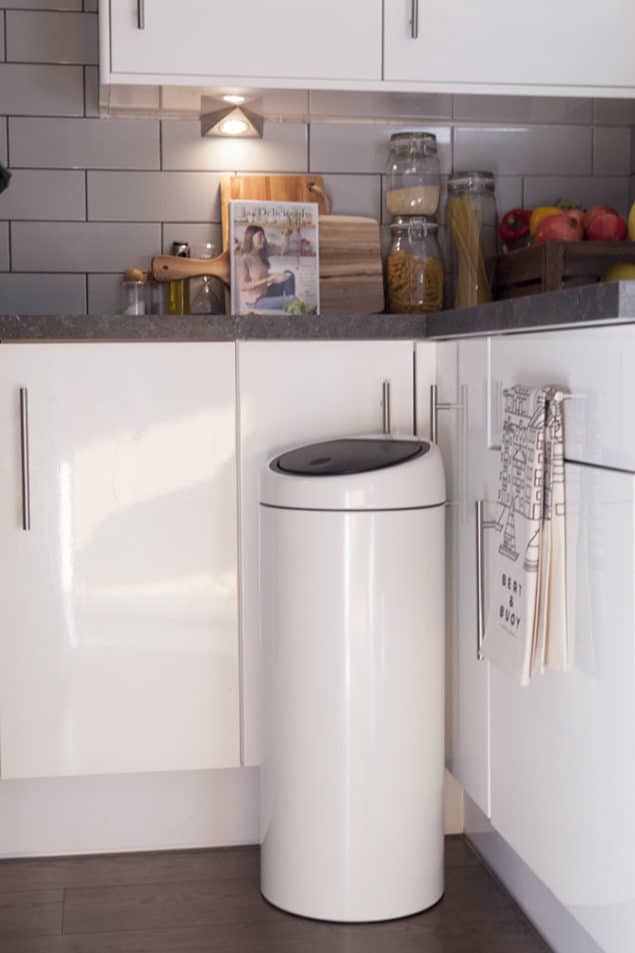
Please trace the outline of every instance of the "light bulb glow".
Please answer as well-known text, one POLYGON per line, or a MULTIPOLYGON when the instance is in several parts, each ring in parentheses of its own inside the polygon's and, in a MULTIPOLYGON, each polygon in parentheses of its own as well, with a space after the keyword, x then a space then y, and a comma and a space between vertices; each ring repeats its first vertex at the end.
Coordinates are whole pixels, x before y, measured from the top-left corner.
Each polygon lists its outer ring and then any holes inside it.
POLYGON ((222 134, 230 136, 237 136, 242 135, 249 129, 248 125, 244 120, 237 118, 227 118, 222 122, 219 130, 222 134))
POLYGON ((228 94, 222 97, 223 101, 229 104, 239 105, 245 103, 245 97, 241 95, 228 94))

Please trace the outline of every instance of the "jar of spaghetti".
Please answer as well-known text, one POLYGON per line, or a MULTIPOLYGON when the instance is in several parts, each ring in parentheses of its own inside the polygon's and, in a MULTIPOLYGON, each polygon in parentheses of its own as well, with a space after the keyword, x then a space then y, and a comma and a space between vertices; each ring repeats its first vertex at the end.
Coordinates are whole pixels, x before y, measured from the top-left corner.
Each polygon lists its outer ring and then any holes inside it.
POLYGON ((440 194, 440 162, 437 149, 437 140, 435 134, 419 131, 393 133, 390 140, 390 151, 387 172, 389 179, 386 202, 389 213, 393 216, 434 216, 438 209, 440 194))
POLYGON ((497 245, 496 231, 497 219, 494 175, 489 171, 454 172, 448 179, 448 219, 452 240, 452 268, 454 280, 454 306, 458 308, 485 303, 492 300, 492 281, 497 245))
POLYGON ((444 268, 437 237, 438 227, 436 222, 423 216, 398 217, 391 225, 391 246, 387 261, 387 284, 389 312, 394 313, 429 313, 443 309, 444 268))

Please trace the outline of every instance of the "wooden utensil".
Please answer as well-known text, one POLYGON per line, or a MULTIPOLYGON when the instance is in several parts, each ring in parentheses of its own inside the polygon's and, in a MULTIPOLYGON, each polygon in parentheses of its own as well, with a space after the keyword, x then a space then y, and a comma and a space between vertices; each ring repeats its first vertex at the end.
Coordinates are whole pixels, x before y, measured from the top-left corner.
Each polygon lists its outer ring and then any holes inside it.
POLYGON ((205 259, 187 258, 167 255, 155 256, 152 260, 152 275, 157 282, 166 282, 206 276, 217 277, 229 286, 230 282, 230 257, 228 251, 224 251, 214 259, 205 259))
MULTIPOLYGON (((327 215, 319 218, 320 314, 369 314, 384 311, 383 275, 379 226, 377 220, 362 217, 327 215)), ((198 259, 169 256, 156 256, 152 261, 152 276, 160 282, 206 276, 218 277, 228 286, 230 282, 230 253, 226 251, 215 259, 198 259)))

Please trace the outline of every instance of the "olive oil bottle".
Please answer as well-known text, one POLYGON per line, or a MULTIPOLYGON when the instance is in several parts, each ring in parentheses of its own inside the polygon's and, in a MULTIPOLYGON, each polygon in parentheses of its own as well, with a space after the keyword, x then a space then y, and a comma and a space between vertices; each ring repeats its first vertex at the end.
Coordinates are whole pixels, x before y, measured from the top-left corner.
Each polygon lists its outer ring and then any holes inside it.
MULTIPOLYGON (((186 315, 191 313, 190 300, 190 282, 187 280, 180 280, 170 281, 168 285, 168 313, 176 315, 186 315)), ((188 242, 173 242, 171 248, 171 255, 179 257, 190 257, 190 247, 188 242)))

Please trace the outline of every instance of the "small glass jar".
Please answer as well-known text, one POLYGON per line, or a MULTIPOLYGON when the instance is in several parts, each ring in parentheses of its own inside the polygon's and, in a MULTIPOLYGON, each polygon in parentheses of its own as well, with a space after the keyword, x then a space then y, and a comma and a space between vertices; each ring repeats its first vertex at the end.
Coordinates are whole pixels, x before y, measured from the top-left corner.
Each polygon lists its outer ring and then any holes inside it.
POLYGON ((390 141, 390 153, 387 171, 390 183, 386 198, 388 211, 393 216, 413 215, 418 216, 434 216, 438 210, 440 194, 440 164, 437 148, 437 139, 433 133, 414 131, 392 134, 390 141))
POLYGON ((398 217, 390 226, 392 240, 387 262, 387 279, 389 311, 393 313, 429 313, 443 310, 444 269, 442 257, 437 238, 438 224, 424 216, 398 217))
POLYGON ((140 316, 146 314, 146 286, 144 281, 138 280, 123 280, 121 284, 121 313, 128 315, 140 316))
MULTIPOLYGON (((220 279, 212 276, 205 276, 199 279, 190 279, 191 314, 223 314, 225 310, 225 296, 224 285, 220 279)), ((216 255, 216 247, 213 243, 209 242, 194 247, 194 257, 204 260, 213 259, 216 255)))
POLYGON ((494 175, 489 171, 454 172, 448 179, 448 221, 452 238, 454 287, 454 306, 458 308, 485 303, 492 300, 492 283, 494 262, 497 251, 497 238, 496 234, 497 216, 494 175))

